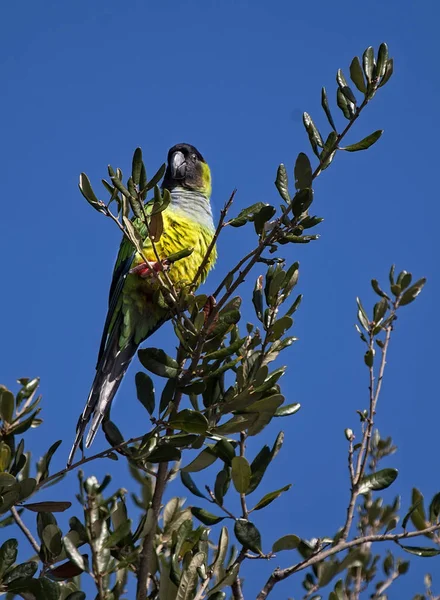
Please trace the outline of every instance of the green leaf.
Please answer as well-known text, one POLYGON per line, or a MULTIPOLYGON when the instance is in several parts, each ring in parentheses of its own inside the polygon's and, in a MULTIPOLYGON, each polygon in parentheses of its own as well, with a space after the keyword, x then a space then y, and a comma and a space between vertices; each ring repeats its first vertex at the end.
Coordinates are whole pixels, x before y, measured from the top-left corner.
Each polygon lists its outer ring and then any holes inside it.
POLYGON ((350 76, 353 82, 359 91, 364 94, 367 92, 367 88, 365 82, 362 67, 360 62, 359 57, 355 56, 353 59, 350 66, 350 76))
POLYGON ((280 164, 277 170, 277 174, 275 184, 278 191, 280 195, 287 204, 290 204, 290 195, 288 189, 288 177, 286 169, 284 164, 280 164))
POLYGON ((142 151, 139 146, 135 151, 133 156, 132 165, 132 179, 135 185, 139 185, 140 184, 143 162, 142 155, 142 151))
POLYGON ((167 408, 173 399, 177 385, 177 379, 169 379, 166 383, 162 391, 159 409, 161 415, 167 408))
POLYGON ((364 359, 365 364, 370 368, 372 368, 374 363, 374 350, 372 347, 365 352, 364 359))
POLYGON ((119 429, 112 421, 108 420, 104 420, 102 426, 105 436, 108 442, 112 447, 116 447, 121 445, 125 441, 119 429))
POLYGON ((63 512, 71 507, 72 503, 67 501, 42 501, 44 502, 32 503, 28 503, 23 505, 24 508, 33 512, 50 512, 48 513, 57 512, 63 512))
POLYGON ((217 455, 209 448, 205 448, 193 461, 181 469, 184 472, 197 472, 202 470, 206 468, 212 464, 217 460, 217 455))
POLYGON ((368 83, 371 84, 374 76, 375 65, 374 56, 374 51, 372 45, 364 51, 363 58, 363 70, 368 83))
POLYGON ((226 527, 222 527, 220 534, 216 552, 212 565, 213 575, 218 578, 223 568, 223 565, 225 560, 228 547, 229 539, 228 529, 226 527))
POLYGON ((232 479, 235 489, 240 493, 245 494, 249 486, 251 478, 251 469, 249 464, 245 457, 241 456, 235 456, 232 460, 232 479))
POLYGON ((398 545, 405 551, 411 554, 416 555, 422 557, 431 557, 440 555, 440 549, 426 547, 408 546, 400 544, 398 545))
POLYGON ((338 69, 336 79, 338 85, 342 92, 349 102, 356 105, 356 98, 348 85, 346 80, 341 69, 338 69))
POLYGON ((323 143, 322 138, 312 119, 308 113, 304 112, 303 115, 303 122, 306 130, 308 134, 310 143, 313 151, 319 159, 319 151, 318 147, 323 147, 323 143))
POLYGON ((294 170, 295 182, 295 186, 297 190, 299 190, 312 187, 313 178, 312 175, 312 167, 309 159, 306 154, 302 152, 298 154, 295 164, 294 170))
POLYGON ((284 536, 280 538, 273 544, 272 549, 273 552, 279 552, 285 550, 290 550, 295 549, 300 545, 301 539, 297 536, 293 534, 289 534, 284 536))
POLYGON ((289 484, 278 490, 269 493, 264 496, 255 506, 252 510, 259 510, 267 506, 277 498, 284 492, 289 490, 291 488, 291 484, 289 484))
POLYGON ((146 373, 142 372, 138 372, 135 377, 135 381, 137 394, 137 398, 141 403, 147 410, 150 415, 153 414, 155 407, 155 394, 154 385, 152 380, 146 373))
POLYGON ((198 580, 198 569, 205 563, 206 557, 204 552, 197 552, 191 560, 189 564, 182 574, 177 593, 176 600, 191 600, 194 596, 194 592, 196 588, 198 580))
POLYGON ((236 519, 234 527, 234 532, 237 539, 244 547, 258 554, 262 554, 261 545, 261 537, 260 533, 254 524, 250 521, 246 519, 236 519))
POLYGON ((83 592, 79 591, 75 591, 67 596, 65 599, 66 600, 86 600, 86 594, 83 592))
POLYGON ((118 544, 125 538, 130 535, 131 529, 131 521, 132 520, 128 519, 124 522, 120 524, 114 532, 110 534, 104 543, 103 547, 108 549, 117 547, 118 544))
POLYGON ((18 550, 18 543, 16 539, 10 539, 5 541, 0 548, 0 579, 8 569, 13 565, 17 558, 18 550))
POLYGON ((217 501, 221 506, 223 503, 223 499, 227 492, 229 488, 231 477, 231 473, 229 468, 225 467, 217 474, 214 486, 214 495, 217 501))
POLYGON ((275 323, 271 326, 268 337, 268 341, 272 342, 280 339, 284 335, 286 331, 292 327, 293 323, 293 319, 289 316, 286 315, 275 321, 275 323))
POLYGON ((148 191, 156 187, 156 186, 160 181, 164 175, 166 170, 166 166, 167 165, 163 164, 161 166, 146 186, 147 191, 148 191))
POLYGON ((375 78, 382 78, 385 74, 386 69, 388 61, 388 47, 386 43, 381 43, 379 47, 376 67, 375 78))
POLYGON ((64 546, 67 555, 74 564, 82 571, 88 570, 86 565, 84 558, 80 553, 74 543, 70 540, 68 536, 64 536, 63 541, 64 546))
POLYGON ((207 419, 202 413, 188 409, 184 409, 178 413, 170 420, 169 424, 171 428, 181 430, 190 433, 196 433, 201 434, 205 433, 209 425, 207 419))
MULTIPOLYGON (((309 208, 313 201, 313 190, 310 188, 304 188, 296 193, 292 201, 292 211, 295 217, 299 217, 309 208)), ((297 236, 289 237, 289 234, 286 235, 287 239, 299 238, 297 236)))
POLYGON ((198 488, 189 473, 182 471, 180 471, 181 480, 184 486, 192 493, 196 496, 201 497, 199 498, 207 499, 207 498, 198 488))
POLYGON ((400 298, 399 302, 399 306, 403 306, 409 304, 414 301, 419 294, 423 288, 426 282, 426 278, 421 278, 404 292, 400 298))
POLYGON ((179 449, 171 446, 167 444, 162 444, 155 449, 148 457, 148 462, 153 463, 169 462, 174 461, 179 461, 181 457, 181 453, 179 449))
POLYGON ((349 107, 349 103, 347 99, 344 95, 339 87, 338 86, 337 93, 337 104, 346 119, 351 120, 352 116, 352 112, 349 107))
POLYGON ((430 518, 429 516, 429 518, 431 523, 435 523, 439 521, 438 520, 440 513, 440 492, 436 494, 435 494, 430 504, 429 511, 430 518))
POLYGON ((15 402, 14 395, 8 389, 0 387, 0 417, 3 421, 7 423, 11 423, 13 416, 15 406, 15 402))
POLYGON ((138 351, 138 356, 141 363, 147 370, 159 376, 167 378, 175 378, 179 373, 179 364, 162 350, 157 348, 146 348, 138 351))
MULTIPOLYGON (((330 125, 335 132, 337 132, 336 127, 334 123, 333 117, 332 117, 328 101, 328 99, 325 87, 323 87, 321 93, 321 104, 324 111, 326 115, 330 125)), ((309 187, 311 186, 307 186, 305 187, 309 187)))
POLYGON ((393 73, 393 60, 392 58, 387 61, 385 72, 385 73, 378 87, 381 87, 387 83, 391 77, 393 73))
POLYGON ((208 525, 213 525, 223 520, 226 517, 215 515, 201 508, 195 507, 191 507, 191 513, 204 524, 210 526, 208 525))
POLYGON ((371 282, 373 289, 378 295, 384 298, 388 298, 388 296, 384 293, 380 287, 378 282, 376 279, 372 279, 371 282))
POLYGON ((341 150, 349 151, 350 152, 354 152, 368 149, 371 146, 380 138, 383 133, 383 130, 377 130, 363 139, 357 143, 341 148, 341 150))
POLYGON ((38 563, 35 561, 30 561, 18 565, 8 572, 2 579, 2 584, 7 585, 18 579, 27 577, 32 578, 38 569, 38 563))
POLYGON ((256 233, 260 235, 263 233, 266 223, 275 215, 276 211, 275 207, 269 205, 265 205, 261 210, 256 213, 253 220, 256 233))
POLYGON ((3 472, 7 470, 10 464, 11 460, 11 450, 9 446, 9 445, 2 441, 0 443, 0 472, 3 472))
POLYGON ((299 411, 301 407, 301 403, 294 403, 282 406, 281 406, 276 410, 274 416, 277 417, 283 417, 292 415, 299 411))
POLYGON ((239 213, 237 217, 229 221, 228 224, 234 227, 240 227, 244 225, 248 222, 253 220, 255 215, 266 205, 262 202, 258 202, 244 209, 239 213))
POLYGON ((366 476, 360 482, 358 490, 359 494, 364 494, 370 491, 375 491, 385 489, 389 487, 394 481, 397 478, 398 472, 396 469, 388 468, 366 476))
POLYGON ((225 435, 242 432, 247 430, 257 419, 257 415, 253 414, 243 414, 239 415, 236 415, 231 419, 225 423, 215 429, 215 433, 225 435))
POLYGON ((94 192, 87 176, 85 173, 81 173, 79 180, 79 188, 82 194, 92 207, 99 212, 105 213, 105 209, 103 203, 99 201, 94 192))
POLYGON ((212 588, 208 591, 207 595, 211 600, 215 600, 213 594, 217 594, 222 588, 232 585, 236 579, 240 568, 240 563, 235 563, 231 568, 227 570, 225 576, 212 588))
POLYGON ((42 536, 42 540, 45 546, 52 556, 56 557, 61 553, 62 549, 62 533, 60 529, 54 524, 49 524, 43 529, 42 536))

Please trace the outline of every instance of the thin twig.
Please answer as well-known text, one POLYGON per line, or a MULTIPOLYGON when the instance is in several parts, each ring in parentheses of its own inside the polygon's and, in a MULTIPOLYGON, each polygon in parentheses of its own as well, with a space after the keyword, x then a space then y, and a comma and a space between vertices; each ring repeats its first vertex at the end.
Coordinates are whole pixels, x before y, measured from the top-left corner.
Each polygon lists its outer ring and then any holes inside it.
POLYGON ((194 277, 191 285, 193 286, 196 285, 199 278, 203 272, 213 250, 215 246, 219 236, 224 226, 224 221, 227 214, 232 204, 237 190, 234 189, 229 199, 226 203, 221 211, 219 221, 216 230, 212 239, 208 247, 204 257, 194 277))
POLYGON ((233 513, 229 511, 226 507, 219 503, 210 487, 206 484, 205 488, 211 498, 212 502, 218 506, 222 511, 235 521, 237 519, 236 518, 233 513))
MULTIPOLYGON (((240 499, 242 510, 242 515, 243 519, 248 519, 248 511, 246 501, 246 497, 245 493, 240 493, 240 499)), ((240 432, 240 457, 244 457, 245 453, 245 449, 246 433, 244 432, 240 432)))
POLYGON ((371 596, 372 600, 377 600, 382 597, 382 595, 392 584, 399 576, 399 572, 396 570, 388 577, 376 591, 372 597, 371 596))
POLYGON ((162 498, 166 485, 167 472, 168 466, 168 462, 163 462, 159 464, 157 472, 156 483, 150 509, 153 515, 153 524, 149 532, 146 536, 144 540, 140 557, 136 595, 136 600, 145 600, 147 597, 147 586, 148 578, 152 568, 154 547, 153 546, 162 498))
POLYGON ((440 524, 436 524, 422 530, 408 532, 404 532, 399 534, 378 534, 363 536, 347 541, 340 541, 336 546, 316 553, 299 563, 290 567, 283 569, 275 569, 258 595, 256 600, 265 600, 276 584, 277 583, 289 577, 293 574, 303 570, 315 564, 322 562, 326 559, 345 550, 365 544, 380 542, 396 542, 403 539, 409 539, 417 537, 440 530, 440 524))
POLYGON ((10 510, 14 520, 25 536, 26 537, 38 555, 40 551, 40 546, 33 536, 31 532, 27 527, 21 518, 14 505, 10 510))
POLYGON ((242 589, 241 580, 239 576, 238 575, 233 583, 232 582, 231 588, 233 600, 244 600, 244 597, 242 589))
POLYGON ((197 593, 193 600, 202 600, 202 599, 207 588, 208 587, 211 580, 211 577, 207 577, 197 592, 197 593))

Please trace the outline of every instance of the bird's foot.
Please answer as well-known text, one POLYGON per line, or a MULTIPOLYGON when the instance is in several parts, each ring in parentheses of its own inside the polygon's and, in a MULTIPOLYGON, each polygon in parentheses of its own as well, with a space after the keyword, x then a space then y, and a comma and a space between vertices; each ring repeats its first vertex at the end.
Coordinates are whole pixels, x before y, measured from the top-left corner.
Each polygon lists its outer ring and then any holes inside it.
POLYGON ((167 271, 170 265, 169 260, 165 259, 161 261, 151 262, 147 264, 146 262, 141 263, 129 271, 130 274, 135 274, 144 279, 151 277, 162 271, 167 271))

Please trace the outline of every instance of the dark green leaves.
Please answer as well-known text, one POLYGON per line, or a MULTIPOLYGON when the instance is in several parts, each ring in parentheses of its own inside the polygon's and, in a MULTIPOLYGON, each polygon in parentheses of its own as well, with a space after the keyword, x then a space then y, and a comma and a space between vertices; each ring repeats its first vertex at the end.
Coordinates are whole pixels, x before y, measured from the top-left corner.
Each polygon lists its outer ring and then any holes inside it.
POLYGON ((284 492, 289 490, 291 488, 291 484, 289 484, 278 490, 269 493, 264 496, 255 506, 252 510, 259 510, 267 506, 277 498, 284 492))
POLYGON ((176 378, 179 372, 179 367, 178 363, 161 349, 155 348, 146 348, 138 351, 138 356, 142 365, 151 372, 159 376, 167 378, 176 378))
POLYGON ((251 478, 251 469, 249 464, 245 457, 237 456, 232 459, 232 479, 235 489, 240 493, 246 493, 249 487, 250 482, 251 478))
POLYGON ((345 147, 340 149, 350 152, 355 152, 368 149, 371 146, 380 138, 383 133, 383 130, 378 130, 363 139, 359 142, 345 147))
POLYGON ((245 519, 236 519, 234 527, 234 532, 236 536, 238 541, 246 548, 258 554, 262 554, 261 545, 261 536, 258 530, 255 525, 251 522, 245 519))
POLYGON ((353 59, 350 66, 350 76, 353 82, 357 88, 360 92, 366 94, 367 88, 365 83, 364 76, 361 64, 359 59, 356 55, 353 59))
POLYGON ((333 118, 331 114, 326 91, 325 87, 322 88, 321 97, 321 104, 323 109, 332 128, 335 132, 337 132, 336 127, 334 123, 333 118))
POLYGON ((423 288, 426 282, 426 278, 421 278, 404 292, 401 297, 399 301, 399 306, 403 306, 409 304, 414 301, 419 294, 423 288))
POLYGON ((258 202, 242 210, 237 217, 233 219, 228 222, 230 226, 236 227, 240 227, 246 224, 248 222, 253 221, 258 213, 269 205, 261 202, 258 202))
POLYGON ((309 159, 306 154, 302 152, 298 154, 295 164, 294 170, 295 182, 295 186, 297 190, 307 188, 311 188, 313 180, 312 175, 312 167, 309 159))
POLYGON ((440 555, 440 549, 426 547, 408 546, 400 544, 398 545, 405 551, 411 554, 422 557, 431 557, 440 555))
POLYGON ((279 539, 273 544, 272 549, 273 552, 278 552, 284 550, 290 550, 295 549, 300 545, 301 540, 298 536, 291 534, 284 536, 279 539))
POLYGON ((32 503, 28 503, 23 505, 25 509, 35 512, 63 512, 71 507, 72 503, 67 501, 64 502, 60 501, 42 501, 44 502, 32 503))
POLYGON ((370 475, 365 476, 360 483, 358 490, 360 494, 364 494, 370 491, 375 491, 385 489, 389 487, 394 481, 397 478, 398 472, 396 469, 387 468, 376 472, 370 475))
POLYGON ((303 115, 303 122, 308 135, 311 146, 313 151, 319 159, 319 147, 323 148, 323 141, 321 136, 312 119, 308 113, 304 112, 303 115))
POLYGON ((288 189, 288 178, 286 169, 284 164, 280 164, 277 171, 277 175, 276 179, 275 184, 280 195, 286 203, 290 204, 290 195, 288 189))
POLYGON ((218 523, 226 517, 215 515, 203 509, 196 507, 191 507, 191 513, 204 524, 209 526, 218 523))
POLYGON ((208 427, 208 422, 205 416, 199 412, 188 409, 184 409, 175 415, 170 421, 171 428, 181 430, 190 433, 198 433, 200 434, 205 433, 208 427))
POLYGON ((99 212, 105 213, 104 205, 96 196, 91 185, 90 181, 85 173, 81 173, 79 180, 79 188, 82 194, 92 207, 99 212))
POLYGON ((206 497, 198 488, 192 478, 188 472, 180 471, 181 480, 183 484, 190 492, 196 496, 201 498, 206 499, 206 497))
POLYGON ((142 372, 138 372, 135 377, 135 381, 137 394, 138 399, 147 410, 150 415, 153 414, 155 406, 155 400, 154 385, 152 380, 146 373, 142 372))

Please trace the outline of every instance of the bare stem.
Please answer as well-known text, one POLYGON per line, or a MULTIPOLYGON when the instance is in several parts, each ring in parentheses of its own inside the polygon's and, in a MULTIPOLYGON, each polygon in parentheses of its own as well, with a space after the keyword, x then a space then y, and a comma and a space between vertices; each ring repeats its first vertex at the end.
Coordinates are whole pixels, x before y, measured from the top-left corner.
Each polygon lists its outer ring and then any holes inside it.
POLYGON ((140 558, 136 596, 136 600, 146 600, 147 596, 147 584, 152 566, 152 561, 154 549, 153 546, 159 513, 163 495, 166 485, 168 463, 164 462, 159 464, 157 472, 156 483, 150 510, 153 510, 153 525, 144 540, 140 558))
POLYGON ((219 221, 214 235, 208 247, 204 257, 193 279, 192 284, 194 286, 196 286, 198 281, 201 276, 212 253, 214 249, 219 236, 224 226, 224 222, 227 214, 232 204, 237 190, 234 189, 229 199, 226 203, 221 211, 219 221))
POLYGON ((21 518, 14 505, 10 510, 14 520, 25 536, 26 537, 37 554, 40 552, 40 547, 38 543, 33 536, 31 532, 25 524, 21 518))

